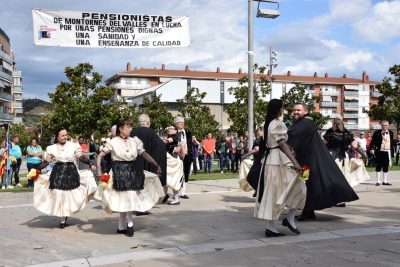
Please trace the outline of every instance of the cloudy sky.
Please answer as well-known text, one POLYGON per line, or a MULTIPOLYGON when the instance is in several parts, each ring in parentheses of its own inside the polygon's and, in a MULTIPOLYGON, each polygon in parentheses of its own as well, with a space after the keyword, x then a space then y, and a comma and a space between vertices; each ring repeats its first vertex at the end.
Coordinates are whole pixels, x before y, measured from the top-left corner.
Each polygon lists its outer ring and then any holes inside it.
MULTIPOLYGON (((134 0, 115 0, 111 1, 99 0, 82 1, 72 0, 1 0, 0 19, 0 27, 8 34, 14 54, 17 69, 22 71, 24 86, 24 99, 37 98, 48 100, 47 93, 54 91, 57 84, 65 78, 63 71, 66 66, 75 66, 81 62, 90 62, 106 79, 119 71, 125 71, 127 61, 134 67, 160 68, 163 63, 170 69, 184 69, 187 64, 193 70, 215 70, 218 66, 223 71, 236 71, 240 68, 247 71, 247 30, 248 0, 134 0), (65 48, 55 47, 33 46, 32 8, 112 13, 190 16, 191 48, 130 49, 65 48)), ((381 81, 390 66, 400 63, 400 21, 397 16, 400 12, 400 0, 385 1, 375 0, 280 0, 281 16, 275 20, 269 19, 254 18, 254 62, 263 65, 268 64, 270 45, 278 54, 278 68, 273 71, 277 74, 283 74, 290 70, 293 75, 312 75, 315 71, 322 75, 327 72, 331 76, 361 77, 363 70, 367 72, 371 80, 381 81)), ((274 6, 263 3, 262 8, 273 8, 274 6)))

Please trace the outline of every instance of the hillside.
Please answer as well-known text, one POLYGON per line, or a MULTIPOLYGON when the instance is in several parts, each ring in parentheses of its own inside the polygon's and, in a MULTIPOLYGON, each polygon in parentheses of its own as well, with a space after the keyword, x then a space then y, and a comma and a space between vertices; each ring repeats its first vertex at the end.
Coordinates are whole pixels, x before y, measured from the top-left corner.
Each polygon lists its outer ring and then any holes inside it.
POLYGON ((25 125, 28 125, 36 123, 40 118, 43 115, 40 113, 49 113, 44 108, 45 105, 50 105, 50 103, 42 100, 40 99, 26 99, 22 101, 23 112, 21 116, 25 125))

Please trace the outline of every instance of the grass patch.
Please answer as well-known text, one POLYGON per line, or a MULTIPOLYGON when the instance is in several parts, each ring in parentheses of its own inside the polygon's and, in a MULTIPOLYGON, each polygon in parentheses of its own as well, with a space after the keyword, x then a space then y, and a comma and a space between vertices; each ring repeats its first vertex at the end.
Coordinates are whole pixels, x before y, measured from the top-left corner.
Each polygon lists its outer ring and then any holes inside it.
MULTIPOLYGON (((0 193, 9 192, 20 192, 29 191, 33 191, 33 188, 28 188, 28 180, 20 180, 20 182, 22 186, 23 187, 15 187, 15 185, 13 189, 3 189, 5 190, 0 189, 0 193)), ((22 176, 21 174, 20 178, 22 176)))
MULTIPOLYGON (((389 171, 395 171, 400 170, 400 166, 398 166, 394 165, 395 166, 389 167, 389 171)), ((366 170, 369 172, 375 172, 375 167, 366 167, 366 170)), ((393 164, 393 160, 392 163, 393 164)))

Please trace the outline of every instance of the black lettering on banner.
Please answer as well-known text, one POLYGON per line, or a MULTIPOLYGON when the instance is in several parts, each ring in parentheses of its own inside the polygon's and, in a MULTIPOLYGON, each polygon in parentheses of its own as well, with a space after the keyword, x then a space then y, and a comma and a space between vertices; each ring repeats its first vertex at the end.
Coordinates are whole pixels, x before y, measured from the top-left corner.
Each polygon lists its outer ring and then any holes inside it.
POLYGON ((99 40, 98 43, 98 45, 102 47, 107 46, 131 46, 129 47, 139 46, 139 42, 137 41, 119 41, 103 40, 99 40))
POLYGON ((60 30, 62 30, 71 31, 72 29, 72 25, 66 25, 60 24, 60 30))
POLYGON ((54 23, 60 23, 61 25, 62 21, 62 18, 56 18, 55 16, 54 21, 54 23))
POLYGON ((90 44, 89 40, 77 39, 76 40, 76 44, 82 46, 90 46, 90 44))
POLYGON ((180 46, 181 42, 179 41, 153 41, 153 46, 180 46))
POLYGON ((142 46, 150 46, 150 42, 148 41, 142 41, 142 46))
POLYGON ((80 32, 76 32, 76 38, 90 38, 90 37, 89 33, 80 32))

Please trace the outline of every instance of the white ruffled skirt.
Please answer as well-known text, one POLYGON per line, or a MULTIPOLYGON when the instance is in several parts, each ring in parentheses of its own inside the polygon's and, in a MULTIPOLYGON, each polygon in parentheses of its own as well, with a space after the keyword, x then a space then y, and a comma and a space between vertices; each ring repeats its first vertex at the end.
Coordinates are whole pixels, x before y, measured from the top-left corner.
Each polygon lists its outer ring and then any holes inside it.
POLYGON ((164 197, 164 192, 159 177, 155 174, 150 172, 144 171, 145 176, 144 183, 144 190, 119 191, 115 191, 112 187, 112 180, 104 190, 100 183, 94 196, 94 197, 100 201, 103 208, 107 213, 117 212, 138 211, 144 212, 150 210, 160 199, 164 197))
POLYGON ((246 160, 242 160, 242 161, 239 168, 239 173, 238 184, 241 189, 246 192, 250 192, 250 191, 254 190, 250 185, 247 180, 247 177, 250 170, 253 164, 253 161, 248 159, 244 159, 246 160))
POLYGON ((184 173, 183 168, 183 162, 180 158, 176 158, 167 153, 167 183, 166 185, 170 188, 177 191, 181 190, 182 185, 182 181, 184 173))
POLYGON ((342 161, 339 161, 339 159, 335 159, 335 161, 341 171, 346 178, 350 185, 351 186, 353 187, 369 179, 371 179, 370 178, 366 170, 364 163, 362 159, 358 159, 352 158, 350 159, 347 153, 345 153, 346 157, 345 159, 344 166, 342 161))
POLYGON ((94 178, 93 173, 89 170, 78 170, 80 177, 80 186, 72 190, 49 189, 50 183, 50 172, 45 174, 40 175, 34 184, 34 207, 45 214, 57 216, 61 217, 70 216, 82 210, 93 196, 97 188, 97 184, 94 178))

